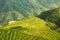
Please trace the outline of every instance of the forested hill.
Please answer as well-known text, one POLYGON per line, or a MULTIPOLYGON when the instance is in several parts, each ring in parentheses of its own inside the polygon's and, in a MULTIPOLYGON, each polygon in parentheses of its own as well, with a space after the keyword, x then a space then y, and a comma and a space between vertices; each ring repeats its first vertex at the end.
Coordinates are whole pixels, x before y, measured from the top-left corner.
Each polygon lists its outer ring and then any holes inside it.
POLYGON ((39 16, 38 14, 38 17, 44 20, 52 22, 58 25, 59 27, 60 25, 60 8, 58 8, 51 10, 42 12, 39 16))
POLYGON ((42 11, 52 9, 59 7, 60 3, 60 0, 0 0, 0 24, 6 24, 7 21, 15 20, 19 20, 26 17, 36 16, 40 14, 41 12, 42 11))

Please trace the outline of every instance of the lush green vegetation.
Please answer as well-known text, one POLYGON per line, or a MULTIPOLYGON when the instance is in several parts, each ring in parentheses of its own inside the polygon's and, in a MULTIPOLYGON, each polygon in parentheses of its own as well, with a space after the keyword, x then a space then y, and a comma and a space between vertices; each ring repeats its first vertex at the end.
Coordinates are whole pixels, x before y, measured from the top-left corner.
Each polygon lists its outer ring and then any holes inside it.
POLYGON ((0 0, 0 40, 60 40, 60 8, 56 8, 60 6, 60 0, 0 0), (40 18, 37 18, 36 16, 39 15, 38 17, 40 18), (55 8, 57 9, 54 9, 55 8), (53 10, 50 10, 51 9, 53 10))
POLYGON ((58 25, 59 27, 60 25, 60 8, 55 8, 57 9, 54 9, 47 11, 41 13, 41 15, 37 16, 47 21, 53 22, 54 23, 58 25))
POLYGON ((42 12, 38 17, 48 22, 50 26, 51 25, 55 25, 56 24, 58 26, 50 27, 50 28, 60 33, 60 8, 55 8, 57 9, 54 9, 42 12), (51 24, 52 21, 53 24, 51 24))
POLYGON ((40 36, 34 35, 30 32, 29 32, 27 28, 12 28, 8 30, 1 30, 0 28, 0 40, 48 40, 40 36))
POLYGON ((60 0, 54 0, 55 1, 49 0, 44 1, 46 0, 0 0, 0 25, 6 25, 8 21, 13 20, 20 20, 20 19, 30 16, 28 17, 35 16, 39 15, 42 11, 52 9, 60 6, 59 2, 60 3, 59 1, 60 1, 60 0), (55 2, 56 2, 56 3, 55 4, 55 2), (58 5, 58 6, 57 7, 57 5, 58 5))
MULTIPOLYGON (((54 27, 57 26, 54 24, 54 25, 51 25, 50 26, 48 25, 49 23, 47 24, 48 23, 39 18, 33 17, 32 18, 25 18, 26 19, 20 20, 20 21, 17 21, 4 26, 0 27, 1 30, 0 30, 2 32, 4 31, 5 33, 4 33, 5 35, 4 36, 6 36, 8 34, 7 31, 10 31, 12 34, 9 34, 12 35, 13 33, 15 33, 16 30, 16 35, 14 35, 15 38, 17 36, 18 37, 18 34, 17 34, 19 32, 21 31, 21 33, 19 35, 21 34, 22 35, 22 37, 20 36, 20 38, 22 38, 22 40, 24 39, 25 40, 25 34, 27 36, 27 38, 26 38, 27 40, 30 40, 30 37, 31 37, 31 40, 60 40, 60 33, 56 32, 57 31, 51 30, 50 27, 54 27), (29 39, 28 39, 28 36, 27 36, 28 34, 32 34, 29 36, 29 39), (21 27, 22 29, 20 29, 21 27), (6 31, 4 31, 5 29, 6 31), (27 34, 27 32, 29 33, 27 34), (32 35, 34 35, 33 37, 32 35), (38 22, 38 21, 40 21, 38 22), (35 37, 35 36, 37 36, 35 37), (2 31, 3 30, 3 31, 2 31), (11 31, 10 31, 11 30, 11 31), (34 38, 35 37, 35 38, 34 38), (37 38, 36 38, 37 37, 37 38), (35 38, 36 38, 36 39, 35 38), (39 39, 40 38, 40 39, 39 39)), ((2 37, 4 39, 5 37, 2 37)), ((9 35, 8 36, 10 38, 9 35)), ((14 38, 12 39, 13 40, 14 38)), ((53 24, 53 23, 52 23, 53 24)))

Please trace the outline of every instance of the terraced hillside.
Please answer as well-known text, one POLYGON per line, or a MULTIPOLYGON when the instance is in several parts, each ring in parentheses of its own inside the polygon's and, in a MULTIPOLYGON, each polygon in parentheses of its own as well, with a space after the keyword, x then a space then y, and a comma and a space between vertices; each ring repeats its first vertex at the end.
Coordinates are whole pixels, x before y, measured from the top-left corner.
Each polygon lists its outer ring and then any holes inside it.
POLYGON ((19 20, 26 17, 36 16, 40 14, 41 12, 42 11, 52 9, 59 7, 60 7, 60 0, 0 0, 0 24, 2 25, 6 25, 8 21, 15 20, 19 20))
POLYGON ((0 40, 60 40, 60 30, 59 25, 60 27, 59 23, 60 25, 60 20, 59 22, 60 18, 60 8, 57 7, 60 7, 60 0, 0 0, 0 40), (38 15, 39 15, 40 18, 34 17, 38 15), (53 10, 50 10, 51 9, 53 10), (47 11, 48 10, 50 11, 47 11), (46 11, 48 12, 45 12, 46 11))
POLYGON ((50 27, 55 27, 56 25, 51 25, 50 26, 47 24, 48 23, 42 20, 43 20, 35 17, 35 18, 25 18, 26 19, 20 20, 20 21, 17 21, 4 26, 0 27, 0 34, 2 35, 0 37, 1 37, 1 39, 5 39, 6 38, 6 40, 8 39, 13 40, 16 38, 17 40, 20 40, 19 38, 21 38, 21 40, 25 40, 25 37, 26 37, 26 40, 60 40, 60 33, 57 32, 55 31, 50 29, 50 27), (19 37, 20 33, 22 36, 19 37), (5 36, 8 35, 7 37, 5 36), (39 22, 38 22, 39 21, 39 22), (9 33, 10 33, 10 34, 9 33), (16 34, 16 35, 15 35, 16 34), (10 36, 9 35, 10 35, 10 36), (13 36, 12 36, 13 35, 13 36), (7 37, 8 37, 8 38, 7 37))
POLYGON ((0 40, 48 40, 42 37, 31 34, 29 32, 25 33, 26 31, 25 30, 27 29, 21 28, 17 28, 13 29, 5 30, 0 30, 0 40), (28 34, 27 35, 27 33, 28 33, 28 34))

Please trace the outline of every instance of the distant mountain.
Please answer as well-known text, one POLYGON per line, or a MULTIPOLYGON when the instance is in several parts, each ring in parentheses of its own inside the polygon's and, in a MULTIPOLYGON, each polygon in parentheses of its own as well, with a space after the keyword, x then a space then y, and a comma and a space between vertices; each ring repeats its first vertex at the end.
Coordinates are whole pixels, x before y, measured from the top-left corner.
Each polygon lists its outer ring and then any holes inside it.
POLYGON ((20 20, 20 19, 30 16, 28 17, 35 16, 36 16, 40 14, 41 12, 42 11, 52 9, 59 7, 60 3, 60 0, 53 0, 55 1, 51 0, 0 0, 0 24, 5 25, 8 21, 15 20, 20 20))
POLYGON ((41 13, 38 17, 44 19, 44 20, 52 22, 56 24, 60 27, 60 8, 57 8, 52 10, 46 11, 41 13))

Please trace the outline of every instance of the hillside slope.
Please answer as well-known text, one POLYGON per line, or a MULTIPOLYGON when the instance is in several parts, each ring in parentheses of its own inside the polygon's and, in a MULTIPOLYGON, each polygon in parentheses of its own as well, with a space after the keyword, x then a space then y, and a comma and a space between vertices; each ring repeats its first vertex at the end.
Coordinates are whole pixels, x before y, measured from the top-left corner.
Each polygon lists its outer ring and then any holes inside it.
POLYGON ((36 16, 40 14, 41 12, 42 11, 52 9, 59 7, 60 3, 60 0, 53 0, 55 1, 51 0, 0 0, 0 24, 3 25, 7 24, 8 21, 15 20, 20 20, 20 19, 30 16, 28 17, 35 16, 36 16))
MULTIPOLYGON (((31 34, 32 37, 31 40, 36 40, 37 39, 37 40, 60 40, 60 33, 57 32, 55 31, 50 29, 50 27, 55 27, 56 25, 54 25, 53 24, 49 26, 47 22, 43 21, 43 20, 35 17, 34 18, 25 18, 26 19, 20 20, 20 21, 16 21, 16 22, 10 23, 8 25, 0 27, 1 30, 0 31, 1 31, 1 34, 3 35, 3 34, 5 34, 4 37, 2 37, 4 40, 6 34, 5 33, 9 32, 12 37, 12 35, 13 33, 16 34, 18 38, 17 32, 20 32, 21 31, 21 33, 20 34, 23 35, 22 37, 20 36, 22 38, 22 40, 24 39, 25 40, 25 37, 24 34, 27 34, 28 35, 28 34, 31 34), (36 37, 39 37, 38 39, 37 38, 35 39, 36 38, 32 39, 34 36, 32 36, 32 35, 35 35, 36 37), (2 33, 2 29, 4 32, 2 33), (6 32, 4 30, 6 30, 6 32), (39 39, 39 38, 41 38, 41 39, 39 39), (38 22, 38 21, 40 21, 38 22), (17 31, 17 30, 19 30, 17 31), (16 31, 16 33, 15 32, 16 31), (28 34, 27 33, 28 32, 28 34), (22 33, 24 33, 22 34, 22 33), (22 29, 21 28, 22 28, 22 29), (11 31, 10 30, 11 30, 11 31), (21 30, 22 30, 22 31, 21 30), (9 31, 10 31, 10 32, 9 31)), ((12 40, 15 38, 16 36, 13 35, 14 36, 12 40)), ((9 34, 8 36, 10 40, 9 34)), ((30 38, 29 39, 30 39, 30 38)))
POLYGON ((38 17, 47 21, 48 21, 52 22, 56 24, 60 27, 60 8, 55 8, 57 9, 54 9, 47 11, 41 13, 38 17))

